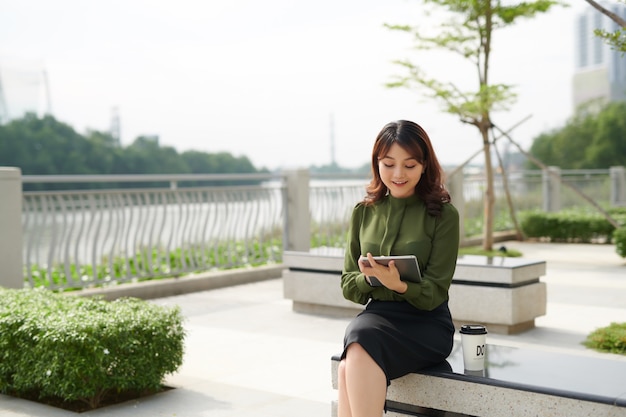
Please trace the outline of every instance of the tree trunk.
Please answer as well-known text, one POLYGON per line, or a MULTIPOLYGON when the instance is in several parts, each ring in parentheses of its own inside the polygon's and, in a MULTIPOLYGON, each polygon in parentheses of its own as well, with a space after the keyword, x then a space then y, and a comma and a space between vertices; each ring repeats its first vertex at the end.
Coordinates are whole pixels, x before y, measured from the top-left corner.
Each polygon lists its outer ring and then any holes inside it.
POLYGON ((498 160, 498 165, 501 171, 503 189, 505 194, 508 207, 509 207, 510 217, 516 231, 516 238, 520 241, 524 240, 523 234, 521 229, 517 220, 517 215, 510 192, 509 185, 508 187, 507 168, 505 166, 494 139, 494 148, 495 154, 498 160))
POLYGON ((483 225, 483 249, 487 251, 491 251, 493 246, 493 237, 495 202, 493 170, 491 159, 490 144, 488 136, 489 133, 488 128, 480 127, 480 128, 483 139, 483 150, 485 162, 485 168, 486 186, 483 204, 484 204, 483 225))

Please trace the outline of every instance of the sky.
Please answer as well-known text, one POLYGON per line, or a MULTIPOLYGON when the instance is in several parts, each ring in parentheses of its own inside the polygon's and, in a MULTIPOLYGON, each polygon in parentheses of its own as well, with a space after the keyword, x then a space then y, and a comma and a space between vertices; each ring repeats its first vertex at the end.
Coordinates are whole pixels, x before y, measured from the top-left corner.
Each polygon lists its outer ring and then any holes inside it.
MULTIPOLYGON (((81 132, 110 130, 113 108, 119 113, 122 145, 127 146, 139 135, 158 135, 161 144, 181 151, 223 152, 248 157, 257 168, 289 169, 330 164, 331 160, 348 169, 368 163, 376 135, 387 122, 400 119, 414 120, 426 129, 443 166, 464 163, 482 147, 477 128, 462 124, 457 117, 444 112, 438 102, 428 99, 418 90, 384 87, 394 76, 406 74, 392 61, 409 58, 439 81, 452 82, 472 92, 477 87, 476 69, 452 54, 414 50, 410 35, 386 29, 383 24, 410 24, 434 30, 442 21, 426 12, 420 0, 320 0, 313 2, 286 0, 0 0, 0 78, 10 114, 33 103, 40 111, 49 108, 54 117, 81 132)), ((588 5, 584 0, 571 0, 569 8, 558 7, 543 15, 494 33, 490 82, 513 84, 519 98, 509 111, 493 113, 493 122, 504 131, 516 125, 509 135, 527 150, 537 135, 563 126, 573 114, 571 89, 574 70, 574 25, 576 15, 588 5)))

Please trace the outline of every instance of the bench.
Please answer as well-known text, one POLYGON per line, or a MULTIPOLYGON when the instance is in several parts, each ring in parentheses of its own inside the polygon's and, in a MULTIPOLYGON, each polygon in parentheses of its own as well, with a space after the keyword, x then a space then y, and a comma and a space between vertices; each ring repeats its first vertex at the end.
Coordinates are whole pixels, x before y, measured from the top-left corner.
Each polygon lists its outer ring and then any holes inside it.
MULTIPOLYGON (((505 416, 528 417, 583 417, 596 416, 611 417, 626 416, 626 361, 610 357, 594 356, 493 345, 488 344, 485 371, 481 372, 464 371, 460 341, 455 340, 453 351, 447 361, 437 366, 393 380, 388 388, 386 417, 412 416, 449 417, 501 417, 505 416)), ((337 374, 339 355, 331 357, 332 387, 337 390, 337 374)), ((333 400, 331 415, 337 417, 337 403, 333 400)))
MULTIPOLYGON (((540 277, 546 274, 546 262, 521 258, 493 257, 467 255, 458 257, 456 269, 449 292, 450 296, 449 305, 453 319, 457 327, 462 323, 479 323, 486 326, 490 333, 509 334, 518 333, 535 327, 535 318, 546 314, 547 298, 546 284, 540 281, 540 277)), ((352 317, 362 310, 362 306, 344 299, 339 282, 343 265, 343 253, 325 254, 309 252, 284 251, 283 256, 283 264, 287 267, 283 272, 283 293, 285 298, 292 300, 292 309, 296 312, 344 317, 352 317)))

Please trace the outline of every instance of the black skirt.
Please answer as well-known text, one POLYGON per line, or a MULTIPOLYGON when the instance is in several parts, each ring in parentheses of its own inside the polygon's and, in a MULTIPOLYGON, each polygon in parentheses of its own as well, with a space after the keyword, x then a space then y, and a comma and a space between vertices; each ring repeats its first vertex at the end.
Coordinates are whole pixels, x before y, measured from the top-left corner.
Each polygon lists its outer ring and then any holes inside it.
POLYGON ((431 311, 419 310, 406 302, 384 301, 371 300, 366 307, 346 328, 342 358, 345 358, 347 347, 352 343, 359 343, 382 369, 387 378, 387 383, 394 379, 439 363, 445 360, 451 353, 455 331, 447 301, 431 311))

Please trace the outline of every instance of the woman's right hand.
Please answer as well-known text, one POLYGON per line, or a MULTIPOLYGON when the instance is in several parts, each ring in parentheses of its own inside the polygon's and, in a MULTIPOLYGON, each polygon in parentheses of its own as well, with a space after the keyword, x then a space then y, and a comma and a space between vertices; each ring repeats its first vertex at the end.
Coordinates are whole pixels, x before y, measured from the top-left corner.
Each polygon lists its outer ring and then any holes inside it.
POLYGON ((401 293, 406 292, 408 285, 400 279, 400 275, 393 260, 389 262, 388 266, 383 265, 376 262, 372 254, 368 252, 366 256, 368 260, 369 265, 361 261, 358 262, 359 270, 365 274, 367 281, 371 284, 369 277, 374 275, 382 285, 391 290, 401 293))

